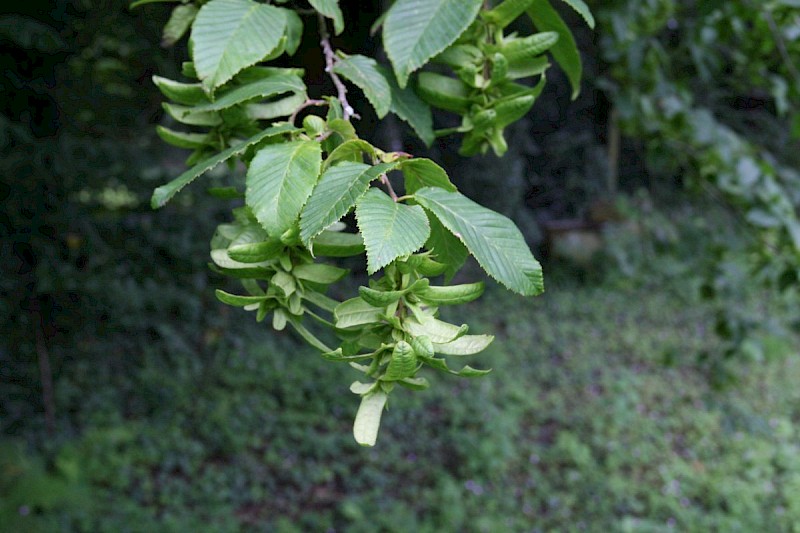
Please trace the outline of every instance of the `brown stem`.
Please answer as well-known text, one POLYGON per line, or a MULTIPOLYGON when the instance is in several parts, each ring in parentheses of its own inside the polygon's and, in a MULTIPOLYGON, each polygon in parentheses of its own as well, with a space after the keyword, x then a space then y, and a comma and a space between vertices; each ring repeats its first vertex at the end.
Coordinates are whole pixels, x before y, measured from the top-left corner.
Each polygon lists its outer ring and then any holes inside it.
POLYGON ((388 174, 381 174, 380 179, 381 183, 385 186, 391 198, 396 202, 398 201, 398 196, 394 190, 392 185, 387 175, 388 174))
POLYGON ((319 19, 319 24, 321 39, 320 43, 322 47, 326 62, 326 66, 325 70, 331 78, 337 90, 339 101, 342 103, 344 119, 349 121, 351 117, 359 119, 360 117, 349 103, 347 99, 347 88, 335 72, 334 69, 337 59, 330 43, 330 37, 324 17, 320 14, 319 19))
POLYGON ((296 119, 300 112, 309 107, 316 106, 324 106, 329 104, 324 100, 308 99, 300 106, 293 112, 289 119, 290 123, 293 124, 295 123, 296 119))

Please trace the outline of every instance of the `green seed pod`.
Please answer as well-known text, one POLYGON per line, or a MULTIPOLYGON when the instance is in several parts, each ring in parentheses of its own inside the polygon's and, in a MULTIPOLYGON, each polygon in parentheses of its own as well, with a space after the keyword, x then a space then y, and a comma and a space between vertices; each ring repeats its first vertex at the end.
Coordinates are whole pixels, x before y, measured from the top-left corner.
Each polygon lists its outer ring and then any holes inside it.
POLYGON ((499 53, 495 53, 492 58, 491 83, 493 86, 505 81, 508 77, 509 63, 505 56, 499 53))
POLYGON ((497 50, 504 55, 510 63, 528 58, 532 58, 543 53, 553 46, 558 40, 558 34, 555 32, 542 32, 527 37, 510 40, 506 42, 497 50))
POLYGON ((466 44, 452 46, 434 58, 432 61, 438 63, 445 64, 454 68, 459 68, 469 64, 473 64, 477 65, 482 59, 483 55, 479 48, 473 45, 466 44))
POLYGON ((534 104, 536 99, 533 95, 524 95, 508 99, 498 100, 495 104, 493 108, 496 112, 496 120, 495 125, 501 129, 508 125, 513 123, 525 116, 530 110, 534 104))
POLYGON ((431 340, 428 336, 424 335, 420 335, 412 339, 411 345, 415 353, 421 357, 428 358, 434 357, 435 353, 433 344, 431 340))
POLYGON ((469 93, 469 87, 461 81, 447 76, 430 72, 421 72, 418 78, 418 92, 421 98, 431 105, 435 107, 461 114, 468 112, 470 106, 469 93))
POLYGON ((413 376, 417 368, 417 360, 415 352, 409 343, 400 340, 395 346, 391 358, 384 375, 381 379, 388 381, 395 381, 413 376))
POLYGON ((316 137, 324 132, 327 126, 326 121, 320 117, 315 115, 309 115, 304 118, 303 122, 303 126, 307 134, 312 137, 316 137))
POLYGON ((370 305, 374 307, 385 307, 399 300, 405 293, 405 291, 381 291, 363 286, 359 287, 359 296, 370 305))
POLYGON ((457 305, 467 303, 476 299, 481 296, 484 290, 484 282, 475 282, 477 283, 446 286, 431 286, 415 291, 415 294, 422 300, 429 303, 437 305, 457 305))

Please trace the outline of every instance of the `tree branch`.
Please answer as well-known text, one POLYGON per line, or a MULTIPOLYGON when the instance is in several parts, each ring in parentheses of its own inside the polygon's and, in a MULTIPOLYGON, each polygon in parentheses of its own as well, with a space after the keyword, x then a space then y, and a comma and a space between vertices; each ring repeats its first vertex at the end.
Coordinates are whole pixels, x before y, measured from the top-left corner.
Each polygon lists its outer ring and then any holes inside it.
POLYGON ((294 124, 300 112, 309 107, 316 106, 324 106, 329 104, 324 100, 312 99, 308 99, 300 106, 293 112, 289 119, 290 124, 294 124))
POLYGON ((325 70, 331 78, 337 90, 338 98, 342 105, 343 109, 344 119, 349 121, 351 117, 360 119, 360 117, 349 103, 347 99, 347 88, 335 72, 334 69, 337 59, 330 43, 330 37, 324 17, 319 14, 319 30, 321 37, 320 43, 322 47, 326 62, 326 66, 325 70))

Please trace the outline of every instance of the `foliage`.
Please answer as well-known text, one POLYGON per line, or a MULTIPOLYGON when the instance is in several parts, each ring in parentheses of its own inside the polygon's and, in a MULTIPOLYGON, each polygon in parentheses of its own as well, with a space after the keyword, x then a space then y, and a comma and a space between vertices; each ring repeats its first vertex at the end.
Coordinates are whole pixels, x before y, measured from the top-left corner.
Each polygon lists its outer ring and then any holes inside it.
POLYGON ((797 7, 790 2, 731 2, 718 6, 706 5, 695 14, 695 3, 676 0, 654 0, 635 5, 621 2, 600 11, 603 58, 610 64, 605 78, 600 81, 614 103, 624 133, 643 140, 652 169, 665 178, 679 174, 689 188, 710 196, 736 214, 732 220, 747 243, 743 249, 723 231, 711 234, 704 255, 702 294, 718 303, 718 318, 715 330, 725 344, 720 351, 726 359, 750 349, 767 325, 757 320, 745 319, 716 295, 740 293, 742 285, 754 283, 780 294, 775 297, 797 300, 797 272, 800 265, 800 221, 797 216, 799 178, 796 155, 789 150, 789 122, 796 122, 798 76, 792 54, 800 42, 797 7), (756 113, 744 113, 755 107, 756 113))
MULTIPOLYGON (((214 326, 219 331, 235 331, 192 358, 174 335, 172 351, 153 342, 136 364, 112 374, 85 358, 61 378, 60 389, 72 392, 60 404, 79 419, 83 430, 54 452, 55 463, 42 474, 31 468, 2 490, 2 500, 30 505, 25 530, 37 519, 60 529, 79 531, 184 531, 192 528, 219 531, 404 531, 412 526, 422 531, 568 530, 583 526, 587 531, 748 530, 792 531, 800 519, 795 495, 800 474, 800 452, 797 445, 797 359, 769 361, 757 366, 734 363, 745 374, 736 390, 715 393, 688 354, 713 344, 704 332, 714 321, 711 307, 688 307, 667 290, 561 286, 541 299, 522 301, 491 289, 482 304, 448 309, 447 319, 457 322, 462 315, 499 333, 490 349, 496 378, 470 388, 452 380, 423 394, 399 396, 382 423, 381 452, 363 454, 345 432, 352 414, 340 396, 348 368, 319 366, 310 349, 287 335, 269 333, 230 314, 214 326), (90 498, 35 506, 34 480, 41 479, 52 498, 71 478, 90 498)), ((751 311, 771 312, 769 301, 754 300, 751 311)), ((13 465, 35 464, 40 459, 29 454, 13 465)))
MULTIPOLYGON (((542 271, 513 222, 458 193, 443 169, 431 161, 402 152, 386 152, 360 139, 351 121, 358 116, 348 100, 342 76, 362 90, 379 118, 392 111, 409 122, 428 143, 431 111, 416 97, 462 116, 462 154, 469 155, 491 148, 501 156, 507 149, 502 129, 526 115, 544 86, 545 52, 560 39, 572 39, 567 28, 546 0, 539 2, 508 0, 493 8, 479 0, 469 2, 398 0, 385 15, 383 41, 394 72, 386 72, 372 57, 337 54, 332 50, 325 17, 333 19, 336 34, 342 33, 344 22, 337 1, 310 1, 310 13, 318 15, 325 66, 337 90, 337 97, 309 98, 301 69, 263 66, 266 62, 295 53, 302 42, 304 10, 250 0, 212 0, 200 6, 189 28, 191 61, 182 66, 187 82, 155 77, 154 81, 169 102, 163 106, 172 119, 195 130, 158 129, 164 141, 193 151, 188 172, 155 190, 152 205, 161 208, 181 189, 221 163, 239 158, 247 167, 244 191, 238 183, 211 192, 224 199, 244 197, 244 206, 233 209, 234 221, 219 226, 212 242, 213 270, 240 280, 245 296, 216 291, 222 302, 256 312, 259 323, 272 313, 272 326, 277 332, 289 325, 328 360, 346 362, 366 376, 368 383, 354 382, 350 390, 363 398, 353 428, 358 443, 374 445, 387 396, 397 384, 412 389, 427 389, 428 380, 416 374, 425 366, 469 378, 488 373, 468 366, 453 371, 440 355, 467 356, 484 350, 493 337, 467 334, 467 328, 438 320, 439 306, 461 304, 480 296, 482 285, 432 286, 429 278, 457 272, 469 251, 488 274, 514 292, 530 296, 543 292, 542 271), (355 255, 366 252, 368 274, 384 274, 359 290, 358 296, 339 302, 324 293, 347 273, 319 258, 355 255), (504 33, 504 28, 527 11, 537 26, 559 27, 525 37, 504 33), (424 70, 409 87, 410 76, 431 61, 450 66, 457 77, 424 70), (345 233, 340 220, 354 209, 360 233, 345 233), (396 195, 389 173, 403 174, 406 195, 396 195), (325 117, 307 112, 311 107, 328 107, 325 117), (514 80, 540 77, 533 88, 514 80), (339 337, 334 350, 321 337, 339 337), (370 186, 379 180, 387 192, 370 186), (302 127, 295 126, 302 113, 302 127)), ((580 66, 564 59, 565 47, 554 57, 565 65, 574 83, 580 76, 580 66)), ((586 5, 574 0, 568 3, 593 24, 586 5)), ((184 17, 182 5, 175 8, 171 20, 184 17)), ((577 57, 573 40, 568 52, 577 57)))

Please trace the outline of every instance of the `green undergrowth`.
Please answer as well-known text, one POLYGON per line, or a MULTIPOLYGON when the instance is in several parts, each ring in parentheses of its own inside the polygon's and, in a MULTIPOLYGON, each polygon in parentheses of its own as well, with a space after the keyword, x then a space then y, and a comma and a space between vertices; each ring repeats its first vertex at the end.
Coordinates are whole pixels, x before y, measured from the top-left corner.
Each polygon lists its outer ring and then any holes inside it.
POLYGON ((235 341, 205 332, 208 356, 190 357, 191 349, 170 351, 156 343, 143 346, 143 358, 120 375, 97 360, 63 376, 57 384, 70 421, 54 444, 42 434, 28 432, 27 442, 6 439, 0 458, 0 531, 157 531, 398 532, 487 531, 800 531, 800 432, 794 427, 800 415, 800 363, 795 356, 742 364, 738 385, 715 390, 693 355, 713 342, 710 315, 700 304, 687 309, 669 290, 567 287, 550 287, 546 296, 528 301, 494 290, 449 320, 469 319, 475 332, 497 332, 495 344, 468 363, 495 369, 487 379, 458 380, 434 374, 437 386, 422 394, 395 394, 383 419, 382 439, 373 450, 357 447, 349 428, 358 400, 341 385, 358 376, 346 366, 331 365, 287 335, 277 335, 248 324, 235 341))

